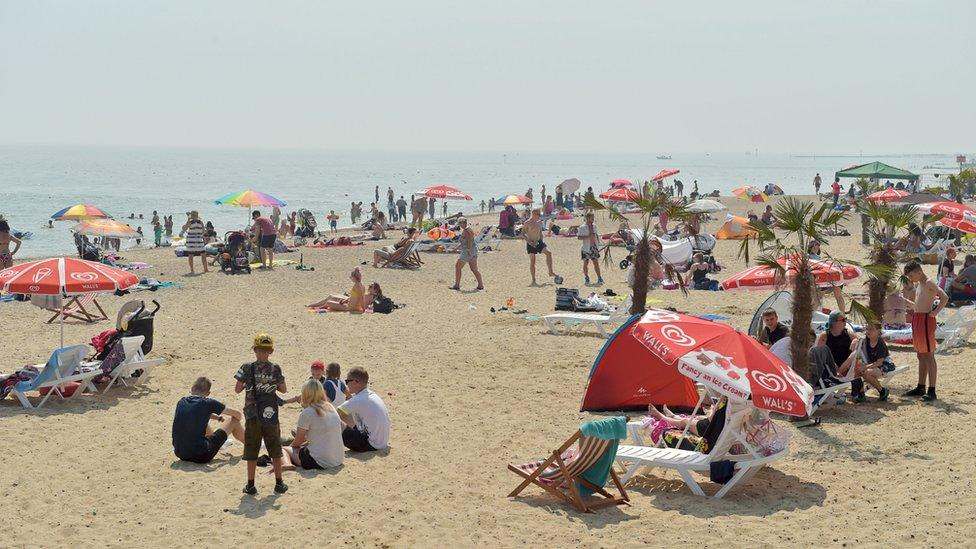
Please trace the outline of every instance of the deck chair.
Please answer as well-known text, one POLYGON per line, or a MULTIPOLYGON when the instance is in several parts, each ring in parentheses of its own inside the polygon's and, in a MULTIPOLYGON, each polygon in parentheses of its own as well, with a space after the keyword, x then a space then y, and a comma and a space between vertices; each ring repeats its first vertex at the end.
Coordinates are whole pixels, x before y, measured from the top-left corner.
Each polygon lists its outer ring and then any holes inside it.
POLYGON ((531 484, 535 484, 581 512, 592 512, 597 509, 615 505, 628 504, 629 500, 623 485, 612 467, 619 439, 626 436, 626 420, 622 417, 614 417, 603 420, 587 422, 572 436, 546 459, 520 465, 508 465, 509 469, 524 479, 507 497, 515 497, 531 484), (601 487, 608 479, 612 481, 620 495, 616 497, 601 487), (584 495, 598 494, 604 498, 595 502, 584 500, 584 495))
POLYGON ((138 336, 124 337, 120 340, 125 353, 125 359, 109 373, 110 379, 103 391, 103 394, 117 384, 129 387, 145 383, 150 376, 152 371, 156 366, 166 361, 161 358, 147 359, 142 352, 142 346, 145 336, 139 335, 138 336))
POLYGON ((72 319, 90 323, 108 319, 108 317, 98 302, 93 292, 65 298, 58 296, 31 296, 31 303, 55 314, 45 322, 50 324, 59 319, 62 315, 65 320, 72 319), (92 311, 97 310, 97 314, 92 311))
POLYGON ((419 243, 416 241, 411 241, 410 243, 395 251, 389 258, 385 259, 381 265, 382 268, 395 267, 410 269, 419 269, 423 263, 419 255, 418 250, 419 243))
POLYGON ((750 478, 764 466, 788 455, 788 446, 766 455, 750 440, 744 429, 745 422, 754 411, 749 404, 729 401, 724 426, 710 453, 704 454, 696 451, 646 446, 638 428, 629 430, 635 445, 620 445, 616 457, 617 464, 623 467, 624 471, 621 481, 625 484, 644 467, 651 467, 675 470, 693 493, 699 496, 707 496, 692 472, 709 473, 712 463, 727 460, 733 462, 735 471, 731 479, 712 496, 717 499, 721 498, 737 485, 750 478))
POLYGON ((567 333, 570 326, 591 324, 595 326, 601 336, 606 339, 609 335, 606 325, 614 325, 622 323, 630 317, 631 299, 630 297, 609 314, 589 313, 561 312, 545 315, 542 320, 551 334, 562 334, 567 333), (567 330, 559 330, 558 323, 566 326, 567 330))
POLYGON ((74 398, 86 390, 96 391, 91 381, 101 374, 100 370, 76 372, 84 365, 83 360, 88 354, 89 350, 86 345, 76 345, 55 350, 37 377, 32 380, 22 381, 16 384, 11 391, 18 399, 24 408, 30 409, 34 407, 26 395, 28 391, 50 389, 36 406, 38 408, 42 407, 52 395, 56 394, 63 399, 74 398), (80 385, 70 397, 64 397, 64 390, 66 385, 77 381, 80 385))

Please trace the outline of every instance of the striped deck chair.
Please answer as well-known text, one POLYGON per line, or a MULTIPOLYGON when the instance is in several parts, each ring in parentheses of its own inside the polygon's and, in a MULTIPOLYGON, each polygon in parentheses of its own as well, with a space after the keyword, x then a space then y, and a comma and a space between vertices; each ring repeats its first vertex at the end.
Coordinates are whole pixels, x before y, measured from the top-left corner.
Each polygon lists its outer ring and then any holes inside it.
POLYGON ((93 292, 67 298, 63 298, 59 296, 32 296, 31 301, 35 305, 55 314, 45 323, 50 324, 59 319, 62 314, 65 320, 72 319, 90 323, 109 319, 98 302, 93 292), (97 314, 88 309, 97 310, 97 314))
MULTIPOLYGON (((618 441, 614 439, 603 439, 585 435, 579 430, 545 460, 518 465, 509 464, 508 469, 524 478, 523 482, 512 491, 508 497, 514 497, 531 484, 537 485, 582 512, 592 512, 597 509, 614 505, 629 504, 629 499, 624 488, 612 466, 614 456, 609 454, 609 459, 604 459, 608 454, 615 453, 618 441), (621 496, 617 497, 584 477, 593 467, 605 468, 621 496), (581 486, 585 492, 602 495, 604 499, 593 502, 584 501, 581 491, 581 486)), ((592 471, 598 474, 602 471, 592 471)))

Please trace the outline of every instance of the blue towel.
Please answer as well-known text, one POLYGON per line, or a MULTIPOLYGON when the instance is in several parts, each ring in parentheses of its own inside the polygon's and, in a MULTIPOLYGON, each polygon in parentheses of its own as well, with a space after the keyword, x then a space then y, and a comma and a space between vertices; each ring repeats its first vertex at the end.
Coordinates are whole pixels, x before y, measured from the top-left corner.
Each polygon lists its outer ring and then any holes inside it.
MULTIPOLYGON (((612 440, 611 445, 601 458, 582 474, 582 478, 597 486, 604 486, 607 480, 614 461, 619 441, 627 436, 626 417, 617 416, 601 420, 587 422, 581 425, 580 430, 583 436, 600 438, 606 440, 612 440)), ((589 496, 594 492, 581 483, 577 483, 577 487, 583 496, 589 496)))

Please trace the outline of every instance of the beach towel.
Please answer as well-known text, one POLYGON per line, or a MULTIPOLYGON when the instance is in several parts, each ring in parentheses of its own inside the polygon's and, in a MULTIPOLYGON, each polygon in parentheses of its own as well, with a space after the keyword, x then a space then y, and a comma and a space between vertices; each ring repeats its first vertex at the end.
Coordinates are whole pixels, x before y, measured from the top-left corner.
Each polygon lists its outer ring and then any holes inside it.
MULTIPOLYGON (((292 265, 297 264, 297 261, 286 259, 277 259, 272 262, 273 267, 278 267, 292 265)), ((260 262, 255 262, 250 264, 251 269, 255 269, 261 267, 262 263, 260 262)))
MULTIPOLYGON (((580 476, 596 486, 604 486, 609 477, 610 469, 614 462, 619 441, 627 436, 626 417, 617 416, 601 420, 586 422, 581 425, 580 430, 583 436, 593 437, 605 440, 612 440, 611 445, 601 458, 594 463, 594 464, 580 476)), ((585 496, 590 496, 593 492, 581 483, 577 484, 581 494, 585 496)))

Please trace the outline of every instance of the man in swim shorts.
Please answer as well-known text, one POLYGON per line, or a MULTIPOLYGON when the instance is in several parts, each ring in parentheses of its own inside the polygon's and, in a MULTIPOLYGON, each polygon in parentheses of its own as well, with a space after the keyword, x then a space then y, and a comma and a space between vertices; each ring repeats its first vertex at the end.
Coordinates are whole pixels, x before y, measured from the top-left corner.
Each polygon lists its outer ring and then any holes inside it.
POLYGON ((255 231, 255 238, 257 239, 260 252, 261 268, 273 269, 273 253, 274 245, 277 239, 277 231, 271 220, 266 217, 261 216, 260 211, 256 210, 252 213, 253 224, 255 231))
POLYGON ((911 321, 913 344, 917 354, 919 366, 918 385, 903 396, 921 396, 923 401, 930 402, 936 400, 936 390, 937 366, 934 354, 937 344, 935 336, 936 328, 936 316, 949 302, 948 295, 931 280, 926 275, 919 262, 913 261, 905 266, 903 275, 916 286, 916 297, 911 321), (938 305, 934 306, 937 298, 938 305))
POLYGON ((537 208, 532 210, 531 218, 525 222, 522 228, 524 238, 526 242, 526 249, 530 259, 530 272, 532 279, 532 285, 536 285, 536 255, 541 254, 545 254, 548 269, 550 277, 558 277, 553 269, 553 264, 552 255, 543 240, 542 234, 541 215, 541 210, 537 208))

